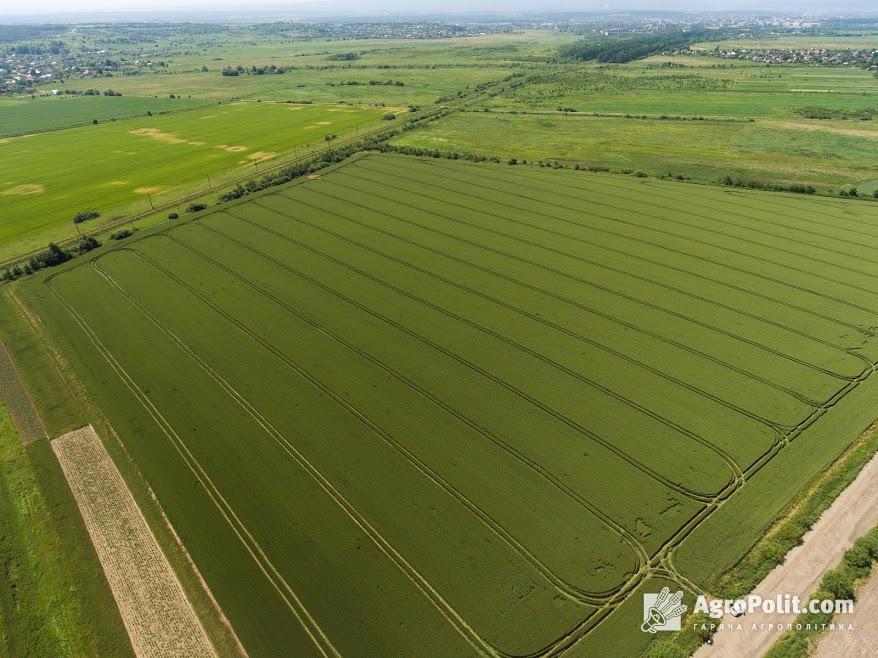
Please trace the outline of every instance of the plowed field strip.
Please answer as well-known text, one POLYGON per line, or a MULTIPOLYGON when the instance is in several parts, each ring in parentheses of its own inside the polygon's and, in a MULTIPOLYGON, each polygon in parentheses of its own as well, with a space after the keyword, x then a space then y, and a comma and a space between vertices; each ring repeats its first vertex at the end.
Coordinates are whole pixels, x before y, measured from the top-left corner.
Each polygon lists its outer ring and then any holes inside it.
POLYGON ((52 441, 52 446, 70 486, 116 601, 136 655, 141 656, 176 656, 199 657, 216 656, 215 651, 173 571, 115 465, 92 428, 88 426, 61 436, 52 441))

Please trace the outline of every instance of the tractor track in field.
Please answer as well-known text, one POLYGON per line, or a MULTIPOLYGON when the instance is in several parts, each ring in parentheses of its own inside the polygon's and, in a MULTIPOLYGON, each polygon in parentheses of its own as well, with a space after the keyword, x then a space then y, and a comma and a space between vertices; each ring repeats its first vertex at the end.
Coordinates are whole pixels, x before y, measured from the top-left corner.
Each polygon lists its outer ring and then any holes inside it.
MULTIPOLYGON (((531 214, 543 216, 550 220, 568 224, 580 229, 587 229, 639 243, 655 248, 699 260, 745 274, 753 276, 796 290, 814 295, 871 314, 878 312, 838 298, 762 274, 754 274, 752 271, 708 258, 629 235, 591 226, 538 211, 528 210, 531 214)), ((542 199, 521 194, 509 192, 509 196, 517 196, 542 205, 603 219, 615 224, 629 226, 637 230, 645 230, 667 235, 675 239, 682 239, 714 249, 725 251, 747 258, 754 258, 751 254, 669 231, 659 229, 632 222, 628 222, 609 215, 604 215, 577 208, 566 206, 542 199)), ((781 263, 772 263, 776 266, 852 288, 859 291, 874 295, 878 292, 857 286, 851 283, 816 274, 810 271, 781 263)), ((518 207, 498 200, 486 199, 472 193, 464 192, 459 188, 455 188, 455 194, 468 196, 485 202, 503 206, 520 212, 518 207)), ((437 177, 448 179, 458 185, 466 185, 490 190, 494 188, 475 183, 470 180, 461 180, 441 174, 437 177)), ((398 178, 428 187, 434 187, 428 183, 400 174, 394 174, 394 178, 398 178)), ((549 233, 554 233, 567 239, 586 242, 577 236, 541 229, 549 233)), ((384 181, 381 186, 401 189, 384 181)), ((809 258, 795 251, 794 255, 803 258, 809 258)), ((835 265, 831 262, 810 259, 830 265, 835 265)), ((452 205, 461 205, 445 200, 439 200, 452 205)), ((601 204, 618 210, 618 207, 607 204, 601 204)), ((505 218, 509 221, 516 221, 509 218, 505 218)), ((854 272, 863 275, 858 270, 854 272)), ((664 221, 674 222, 663 218, 664 221)), ((404 171, 411 173, 409 169, 404 171)), ((433 198, 422 194, 427 198, 433 198)), ((644 213, 633 211, 643 215, 644 213)), ((845 254, 848 258, 851 254, 845 254)))
MULTIPOLYGON (((644 335, 714 363, 760 383, 788 394, 811 406, 817 406, 818 402, 794 390, 750 372, 690 346, 604 312, 549 290, 523 281, 455 255, 402 236, 388 230, 371 226, 366 222, 353 219, 336 212, 290 197, 286 197, 292 201, 318 212, 334 216, 367 229, 430 252, 442 257, 502 279, 516 285, 568 304, 586 312, 644 335)), ((444 237, 451 235, 410 222, 383 210, 382 215, 402 222, 411 224, 444 237)), ((363 205, 337 197, 332 198, 367 210, 363 205)))
MULTIPOLYGON (((505 656, 483 639, 441 595, 420 572, 416 569, 361 515, 309 461, 254 407, 242 396, 217 372, 206 363, 172 332, 166 328, 145 309, 134 300, 110 277, 96 267, 94 268, 140 310, 166 335, 186 353, 276 441, 305 468, 324 490, 346 513, 351 519, 376 545, 416 586, 475 650, 484 655, 505 656)), ((320 633, 327 643, 329 641, 321 629, 320 633)), ((333 655, 341 656, 333 647, 333 655)))
MULTIPOLYGON (((367 416, 301 366, 195 290, 179 278, 140 252, 134 251, 137 255, 170 278, 234 325, 242 332, 341 406, 351 415, 367 426, 377 436, 399 452, 425 477, 444 490, 472 512, 554 585, 558 592, 583 603, 599 603, 613 593, 591 593, 576 587, 555 574, 498 522, 381 428, 367 416)), ((95 263, 95 268, 106 280, 155 324, 158 329, 172 340, 219 383, 238 399, 245 403, 248 412, 256 414, 261 425, 270 428, 270 432, 280 438, 284 445, 293 445, 263 414, 224 377, 207 363, 194 349, 161 321, 108 273, 95 263)), ((645 552, 633 536, 629 533, 622 535, 628 542, 633 542, 633 552, 640 557, 645 557, 645 552)), ((625 532, 621 527, 613 529, 619 534, 625 532)), ((348 502, 351 508, 356 510, 356 506, 348 502)), ((328 477, 320 476, 329 483, 328 477)), ((392 544, 382 536, 383 541, 392 544)))
MULTIPOLYGON (((511 339, 507 338, 480 324, 470 321, 411 293, 405 292, 384 280, 383 285, 394 288, 414 300, 440 311, 445 314, 482 331, 486 332, 547 363, 560 371, 645 414, 701 443, 706 443, 721 451, 707 440, 692 433, 673 422, 633 401, 605 386, 511 339)), ((603 349, 599 343, 592 341, 536 315, 531 314, 476 290, 450 280, 425 269, 317 225, 263 206, 267 210, 335 237, 357 247, 393 261, 397 263, 508 309, 532 320, 548 326, 560 332, 603 349)), ((630 357, 624 356, 607 348, 607 352, 632 363, 715 402, 734 409, 743 415, 748 416, 774 428, 775 424, 739 408, 693 386, 686 384, 654 368, 648 366, 630 357)), ((312 251, 326 258, 341 262, 330 255, 312 247, 312 251)), ((362 275, 377 280, 373 275, 348 265, 362 275)), ((725 456, 734 461, 730 455, 725 456)), ((261 227, 265 230, 272 231, 265 227, 261 227)))
MULTIPOLYGON (((721 308, 778 328, 855 357, 868 364, 868 359, 845 348, 782 324, 722 303, 714 299, 703 297, 679 288, 596 261, 522 238, 518 238, 494 229, 487 228, 435 211, 431 211, 388 197, 382 197, 374 192, 368 192, 333 181, 334 185, 353 189, 358 192, 372 194, 385 200, 483 231, 538 248, 609 271, 624 275, 721 308)), ((756 342, 674 311, 628 295, 609 287, 599 285, 572 274, 488 247, 457 238, 457 239, 525 263, 539 267, 576 281, 666 313, 731 337, 838 379, 850 380, 858 377, 833 372, 756 342)), ((752 295, 813 315, 859 332, 864 332, 861 327, 793 305, 761 294, 660 262, 640 257, 624 251, 510 218, 443 199, 442 203, 485 214, 533 229, 556 235, 564 239, 579 242, 625 256, 677 271, 752 295)), ((439 200, 420 192, 419 196, 433 200, 439 200)), ((373 180, 360 178, 373 184, 373 180)), ((660 247, 646 242, 647 246, 660 247)))
MULTIPOLYGON (((710 500, 712 496, 689 490, 666 479, 615 446, 561 414, 508 383, 467 360, 401 325, 393 320, 369 308, 316 280, 307 277, 316 285, 373 316, 408 334, 432 348, 439 351, 498 384, 590 439, 598 443, 661 483, 695 500, 710 500)), ((292 242, 309 251, 315 251, 311 247, 294 239, 235 216, 229 215, 237 219, 285 240, 292 242)), ((363 275, 382 285, 387 284, 369 275, 363 275)), ((335 259, 328 257, 335 262, 349 269, 349 265, 335 259)), ((730 483, 724 489, 732 488, 735 483, 730 483)), ((734 466, 729 467, 735 473, 734 466)), ((301 276, 306 276, 294 269, 301 276)), ((259 251, 247 246, 254 251, 259 251)), ((399 293, 410 296, 403 292, 399 293)))
MULTIPOLYGON (((849 257, 850 253, 829 248, 827 246, 787 237, 734 222, 720 219, 710 215, 687 211, 684 216, 697 218, 716 224, 722 224, 754 233, 760 234, 789 243, 797 244, 827 252, 849 257)), ((803 258, 811 259, 809 255, 768 245, 758 241, 740 237, 704 226, 662 216, 657 216, 662 221, 718 235, 803 258)), ((615 210, 622 210, 632 213, 632 209, 593 199, 585 199, 572 194, 556 193, 562 196, 581 202, 585 202, 615 210)), ((797 233, 809 233, 821 238, 849 244, 860 248, 864 247, 863 243, 806 230, 797 231, 797 233)), ((814 259, 819 262, 858 274, 873 275, 841 265, 837 262, 814 259)), ((672 212, 678 212, 671 206, 655 203, 651 201, 649 206, 672 212)), ((728 209, 725 214, 739 216, 757 223, 758 219, 728 209)), ((628 191, 631 190, 611 180, 607 186, 617 190, 628 191)), ((639 199, 628 197, 624 200, 643 205, 648 203, 639 199)), ((639 215, 647 216, 646 213, 634 210, 639 215)), ((572 188, 558 182, 559 187, 572 188)), ((568 206, 559 206, 568 210, 568 206)), ((666 199, 663 195, 656 195, 666 199)))
MULTIPOLYGON (((426 389, 412 381, 392 367, 347 340, 332 330, 309 317, 247 278, 242 276, 205 253, 166 233, 167 237, 205 261, 210 263, 246 285, 259 294, 309 325, 322 334, 332 339, 376 366, 428 400, 434 405, 461 421, 486 439, 510 454, 544 478, 590 512, 597 516, 630 544, 642 565, 649 561, 647 553, 636 538, 622 526, 556 478, 547 470, 515 448, 505 443, 492 432, 440 400, 426 389)), ((206 303, 227 315, 212 303, 185 283, 141 253, 143 257, 206 303)), ((251 330, 243 328, 252 337, 261 344, 269 345, 257 337, 251 330)), ((253 251, 263 258, 278 265, 282 265, 269 256, 253 251)), ((221 236, 246 248, 242 243, 217 231, 221 236)), ((591 602, 603 602, 606 597, 601 597, 591 602)), ((241 322, 235 321, 236 325, 242 327, 241 322)), ((273 346, 268 348, 274 350, 273 346)))
POLYGON ((283 579, 244 525, 236 515, 200 464, 170 424, 164 418, 160 412, 101 341, 95 331, 51 284, 52 275, 45 280, 46 287, 65 308, 74 320, 86 334, 95 347, 133 395, 153 419, 172 444, 219 511, 259 568, 281 597, 314 643, 318 651, 326 658, 340 655, 301 603, 295 593, 283 579))
MULTIPOLYGON (((459 288, 547 326, 624 360, 726 407, 775 429, 783 426, 699 388, 637 359, 550 321, 543 317, 530 313, 487 294, 473 289, 403 260, 387 254, 352 239, 288 214, 263 206, 275 213, 329 234, 372 252, 438 279, 449 285, 459 288)), ((493 275, 525 288, 537 291, 644 334, 657 337, 660 341, 680 347, 685 351, 701 356, 768 386, 796 398, 809 406, 816 406, 820 404, 797 392, 783 388, 754 374, 731 365, 670 340, 665 339, 639 327, 532 285, 521 282, 514 278, 434 248, 400 236, 390 231, 369 226, 367 222, 346 217, 339 213, 297 200, 301 205, 398 240, 493 275)), ((405 221, 391 213, 383 211, 383 216, 405 221)), ((345 202, 368 211, 365 206, 352 201, 345 202)), ((435 230, 437 234, 447 235, 435 230)))

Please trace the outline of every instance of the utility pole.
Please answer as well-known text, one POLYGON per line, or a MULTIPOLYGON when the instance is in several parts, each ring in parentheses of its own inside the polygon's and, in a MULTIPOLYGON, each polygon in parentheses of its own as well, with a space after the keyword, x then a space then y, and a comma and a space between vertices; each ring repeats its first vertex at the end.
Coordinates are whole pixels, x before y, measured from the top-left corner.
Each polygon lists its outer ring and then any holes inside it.
POLYGON ((212 189, 212 184, 210 179, 209 174, 206 174, 207 182, 208 180, 208 185, 209 189, 212 189))
POLYGON ((153 202, 152 202, 150 193, 147 193, 147 196, 152 210, 156 209, 154 207, 154 206, 153 202))

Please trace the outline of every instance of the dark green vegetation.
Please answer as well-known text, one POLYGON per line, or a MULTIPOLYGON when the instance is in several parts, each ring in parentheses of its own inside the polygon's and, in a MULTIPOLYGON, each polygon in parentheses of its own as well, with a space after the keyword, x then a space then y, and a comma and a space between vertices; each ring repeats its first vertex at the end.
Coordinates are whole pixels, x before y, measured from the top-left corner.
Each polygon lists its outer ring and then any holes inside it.
POLYGON ((653 591, 658 577, 709 588, 751 548, 787 504, 873 421, 877 343, 872 328, 878 297, 870 255, 878 240, 878 207, 867 203, 722 189, 567 171, 374 155, 352 159, 314 179, 266 190, 160 231, 144 232, 88 261, 66 264, 15 286, 53 334, 149 482, 252 656, 330 650, 399 654, 412 641, 460 654, 491 647, 517 656, 553 647, 604 655, 623 640, 639 652, 649 638, 638 632, 640 591, 653 591))
POLYGON ((624 38, 608 39, 589 39, 563 46, 559 51, 562 58, 581 61, 595 60, 604 63, 627 63, 652 55, 684 48, 712 34, 703 30, 676 30, 653 32, 624 38))

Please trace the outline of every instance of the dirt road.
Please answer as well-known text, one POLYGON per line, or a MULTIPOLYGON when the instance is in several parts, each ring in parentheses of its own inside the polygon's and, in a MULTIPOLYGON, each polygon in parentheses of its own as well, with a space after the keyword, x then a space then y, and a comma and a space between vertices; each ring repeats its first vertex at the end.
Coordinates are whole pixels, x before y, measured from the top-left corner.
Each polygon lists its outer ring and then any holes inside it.
MULTIPOLYGON (((797 595, 804 601, 815 591, 825 571, 839 563, 845 550, 859 537, 878 524, 878 457, 874 457, 805 536, 803 543, 792 550, 783 564, 778 566, 755 588, 754 593, 766 598, 773 598, 780 594, 797 595)), ((736 619, 727 614, 721 621, 725 623, 741 623, 743 630, 724 629, 716 633, 713 646, 704 646, 695 653, 696 658, 755 658, 764 655, 781 633, 776 630, 768 630, 768 624, 785 624, 794 621, 796 615, 766 614, 759 612, 736 619)), ((871 619, 876 621, 878 608, 878 583, 870 583, 875 591, 871 619)), ((866 627, 861 628, 851 633, 839 631, 832 636, 854 635, 860 637, 866 627)), ((832 649, 826 656, 853 655, 844 650, 832 649)), ((856 639, 839 637, 835 642, 852 641, 856 639)), ((874 627, 870 634, 875 635, 874 627)))

